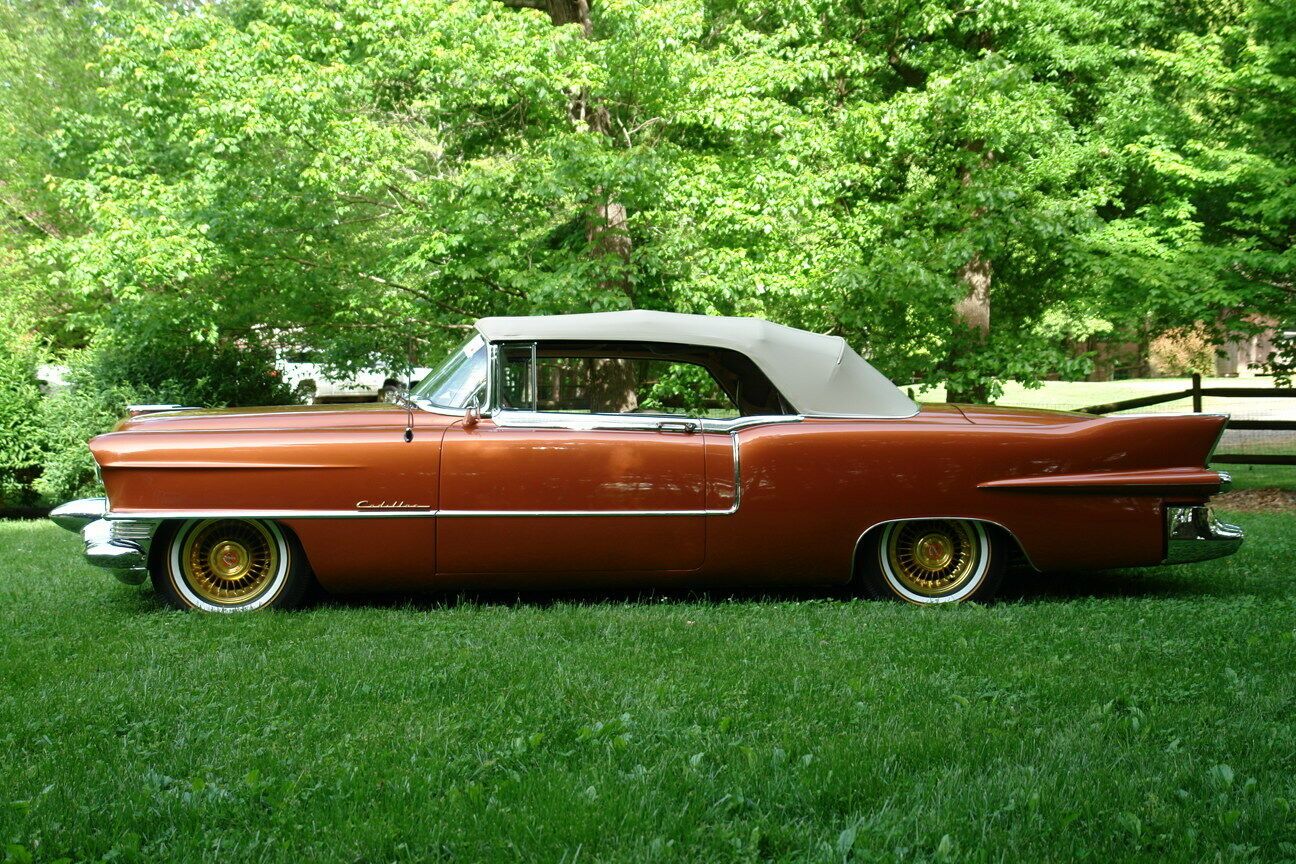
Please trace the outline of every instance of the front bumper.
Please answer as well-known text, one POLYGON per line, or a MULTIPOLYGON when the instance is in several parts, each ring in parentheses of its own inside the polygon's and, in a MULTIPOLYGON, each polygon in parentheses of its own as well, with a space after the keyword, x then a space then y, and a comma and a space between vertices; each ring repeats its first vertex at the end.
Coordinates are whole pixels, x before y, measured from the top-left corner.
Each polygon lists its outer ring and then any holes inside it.
POLYGON ((109 570, 118 580, 136 586, 147 579, 149 554, 153 538, 159 524, 157 520, 106 520, 107 502, 106 498, 89 498, 66 503, 54 509, 49 516, 59 526, 82 534, 87 561, 94 566, 109 570))
POLYGON ((1188 563, 1213 559, 1233 554, 1240 548, 1244 538, 1244 532, 1240 527, 1219 521, 1208 506, 1167 506, 1165 510, 1167 546, 1166 564, 1188 563))

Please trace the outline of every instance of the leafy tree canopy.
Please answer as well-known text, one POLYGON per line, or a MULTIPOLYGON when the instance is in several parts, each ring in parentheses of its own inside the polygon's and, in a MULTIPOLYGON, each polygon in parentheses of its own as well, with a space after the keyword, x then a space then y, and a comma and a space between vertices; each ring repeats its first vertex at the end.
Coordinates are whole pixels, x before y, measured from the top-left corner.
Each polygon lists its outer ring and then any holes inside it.
POLYGON ((4 73, 23 85, 0 95, 4 121, 14 133, 0 151, 14 179, 1 188, 14 226, 0 280, 31 297, 31 316, 54 346, 78 344, 104 329, 142 339, 249 345, 275 339, 323 347, 341 368, 400 362, 414 341, 427 359, 477 315, 643 308, 758 316, 844 336, 897 381, 947 382, 955 393, 993 397, 997 380, 1084 371, 1066 340, 1205 322, 1219 333, 1292 314, 1296 11, 1277 0, 1124 3, 1107 0, 991 0, 858 4, 837 0, 669 0, 665 2, 544 0, 260 0, 173 4, 120 0, 83 6, 0 0, 8 39, 43 58, 29 73, 10 44, 4 73))

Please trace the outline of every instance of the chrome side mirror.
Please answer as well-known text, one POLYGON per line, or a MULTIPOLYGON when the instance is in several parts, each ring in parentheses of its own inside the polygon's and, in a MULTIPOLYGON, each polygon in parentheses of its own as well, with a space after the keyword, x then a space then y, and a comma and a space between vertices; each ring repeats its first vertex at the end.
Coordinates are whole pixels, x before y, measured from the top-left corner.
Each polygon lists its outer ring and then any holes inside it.
POLYGON ((481 410, 475 402, 470 404, 466 407, 463 422, 463 428, 468 429, 474 428, 480 420, 481 416, 481 410))

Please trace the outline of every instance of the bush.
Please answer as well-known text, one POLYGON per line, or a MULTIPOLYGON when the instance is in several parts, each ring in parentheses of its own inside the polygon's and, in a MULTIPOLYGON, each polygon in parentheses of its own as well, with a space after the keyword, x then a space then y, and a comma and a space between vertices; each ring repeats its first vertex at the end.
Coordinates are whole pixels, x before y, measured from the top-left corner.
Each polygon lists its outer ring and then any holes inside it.
POLYGON ((32 484, 41 471, 46 441, 40 416, 41 396, 36 376, 38 356, 11 343, 0 342, 0 507, 28 506, 36 502, 32 484))
POLYGON ((138 395, 148 395, 148 401, 210 407, 283 404, 293 399, 275 366, 275 356, 271 347, 255 343, 227 341, 215 344, 188 340, 161 342, 140 340, 131 334, 109 331, 99 338, 85 357, 86 383, 102 388, 124 388, 138 395))
POLYGON ((216 407, 281 404, 291 401, 291 395, 275 368, 273 351, 264 346, 230 343, 212 344, 186 341, 160 344, 139 341, 111 332, 100 337, 92 347, 70 359, 71 389, 47 396, 40 408, 40 421, 46 433, 45 467, 34 487, 49 504, 102 493, 86 441, 113 428, 126 414, 129 403, 172 403, 204 407, 216 407))
POLYGON ((1149 362, 1154 375, 1180 377, 1196 373, 1209 376, 1215 373, 1215 349, 1209 335, 1203 327, 1193 328, 1178 328, 1167 331, 1156 337, 1149 343, 1149 362))
POLYGON ((72 389, 52 393, 42 402, 40 416, 47 435, 47 449, 45 466, 34 488, 50 504, 77 498, 103 494, 95 474, 95 465, 86 444, 89 439, 110 430, 126 412, 124 407, 135 400, 125 388, 101 389, 86 385, 74 375, 72 389))

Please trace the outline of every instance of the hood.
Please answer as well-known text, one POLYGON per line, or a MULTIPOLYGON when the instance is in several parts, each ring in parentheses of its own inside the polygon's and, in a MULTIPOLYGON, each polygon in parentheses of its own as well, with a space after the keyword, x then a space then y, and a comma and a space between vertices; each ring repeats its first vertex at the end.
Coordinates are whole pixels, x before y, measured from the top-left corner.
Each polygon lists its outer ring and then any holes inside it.
POLYGON ((404 407, 387 403, 354 403, 350 404, 248 407, 215 409, 186 409, 148 413, 123 420, 113 431, 121 432, 221 431, 351 427, 405 424, 407 415, 404 407))

